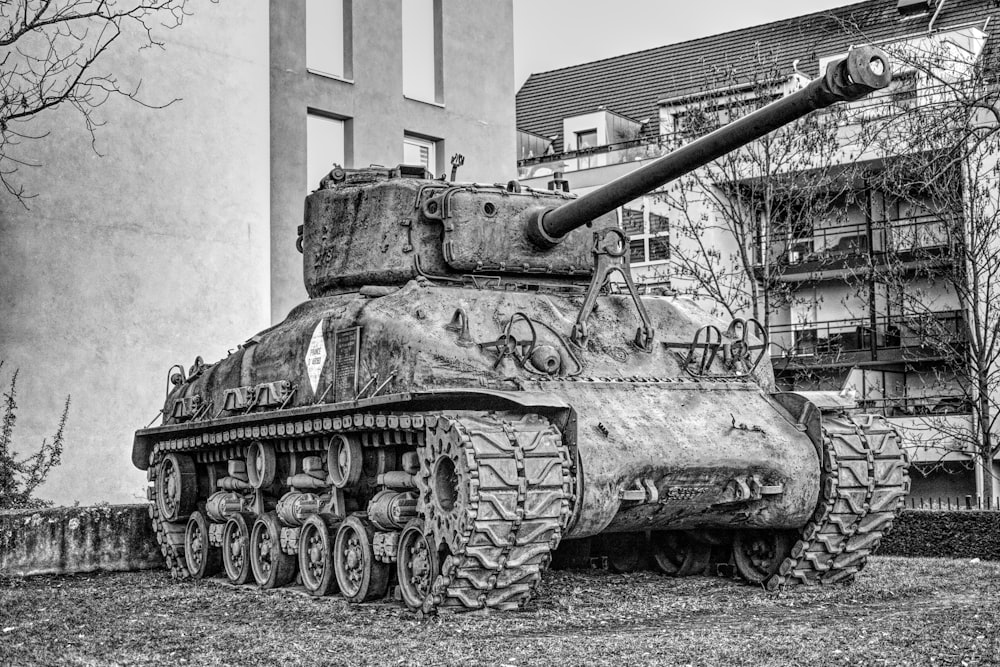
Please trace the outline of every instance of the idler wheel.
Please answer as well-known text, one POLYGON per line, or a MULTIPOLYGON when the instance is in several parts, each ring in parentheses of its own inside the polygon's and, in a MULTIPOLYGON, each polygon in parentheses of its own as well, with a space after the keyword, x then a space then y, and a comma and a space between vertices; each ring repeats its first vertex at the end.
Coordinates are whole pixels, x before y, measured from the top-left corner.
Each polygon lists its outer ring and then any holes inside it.
POLYGON ((209 539, 209 523, 201 511, 195 511, 190 517, 186 526, 184 555, 187 567, 193 578, 200 579, 213 575, 220 571, 222 566, 222 553, 220 548, 211 545, 209 539))
POLYGON ((259 517, 253 525, 250 536, 249 553, 254 579, 261 588, 270 589, 283 586, 293 581, 296 571, 296 557, 283 552, 280 543, 281 527, 276 512, 270 511, 259 517))
POLYGON ((702 573, 709 564, 712 548, 710 544, 700 542, 683 533, 672 531, 655 531, 651 534, 650 541, 651 551, 654 562, 659 570, 665 574, 672 576, 688 576, 702 573))
POLYGON ((223 532, 222 548, 223 564, 226 575, 230 582, 236 585, 242 585, 250 581, 252 574, 249 552, 250 527, 254 524, 254 514, 247 512, 239 512, 229 517, 223 532))
POLYGON ((736 534, 733 543, 733 554, 737 570, 748 582, 762 585, 768 578, 777 573, 781 564, 790 554, 796 539, 794 533, 783 531, 741 531, 736 534))
POLYGON ((197 498, 197 477, 195 465, 191 457, 181 454, 172 453, 165 456, 159 465, 160 469, 155 484, 157 508, 163 521, 176 522, 186 519, 196 506, 197 498))
POLYGON ((425 534, 423 521, 418 518, 408 522, 400 535, 397 551, 397 576, 403 601, 411 609, 421 609, 430 595, 434 583, 440 571, 440 559, 431 539, 425 534))
POLYGON ((335 517, 327 517, 319 515, 312 515, 304 523, 300 532, 298 559, 300 573, 303 585, 310 594, 316 596, 324 596, 334 593, 338 590, 333 559, 333 548, 339 522, 335 517))
POLYGON ((390 565, 375 560, 373 547, 374 529, 370 522, 357 516, 350 516, 342 523, 337 532, 334 548, 334 561, 337 584, 343 597, 352 602, 358 603, 384 596, 387 591, 390 574, 390 565))

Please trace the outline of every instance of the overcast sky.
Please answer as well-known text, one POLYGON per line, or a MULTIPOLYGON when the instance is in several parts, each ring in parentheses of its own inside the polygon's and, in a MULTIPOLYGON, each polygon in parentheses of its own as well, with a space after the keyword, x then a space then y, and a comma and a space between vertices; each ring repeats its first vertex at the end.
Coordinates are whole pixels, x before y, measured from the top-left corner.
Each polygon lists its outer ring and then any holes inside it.
POLYGON ((582 63, 786 18, 851 4, 850 0, 513 0, 514 16, 515 84, 518 89, 530 74, 582 63))

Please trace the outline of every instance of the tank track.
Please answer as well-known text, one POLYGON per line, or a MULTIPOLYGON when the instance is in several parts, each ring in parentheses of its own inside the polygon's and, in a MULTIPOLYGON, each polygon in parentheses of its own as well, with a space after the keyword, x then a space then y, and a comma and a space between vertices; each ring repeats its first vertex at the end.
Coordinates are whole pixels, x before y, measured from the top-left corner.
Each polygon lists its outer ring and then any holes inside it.
MULTIPOLYGON (((569 520, 573 485, 568 453, 556 428, 538 416, 528 415, 516 421, 488 418, 439 419, 429 430, 425 455, 430 462, 450 450, 456 450, 464 457, 473 480, 469 486, 465 512, 458 523, 457 542, 442 564, 441 571, 424 606, 425 613, 438 607, 466 609, 492 608, 503 610, 521 608, 533 594, 569 520)), ((420 500, 418 505, 439 532, 444 533, 441 518, 433 512, 431 466, 424 464, 418 482, 420 500)))
MULTIPOLYGON (((198 461, 219 461, 242 456, 245 447, 255 440, 275 443, 278 451, 320 450, 319 439, 341 431, 359 432, 369 444, 414 444, 425 458, 434 456, 435 446, 425 444, 425 438, 459 448, 472 474, 461 530, 452 553, 446 557, 423 611, 442 609, 519 608, 532 596, 570 518, 575 484, 571 469, 571 458, 557 428, 535 414, 510 416, 502 413, 470 416, 354 414, 341 418, 311 419, 261 427, 216 429, 179 439, 164 440, 154 446, 148 471, 149 512, 157 539, 172 577, 179 579, 189 578, 184 556, 185 521, 167 522, 160 514, 154 491, 160 462, 168 452, 182 452, 195 456, 198 461)), ((424 464, 417 478, 423 509, 428 505, 430 467, 424 464)))
POLYGON ((813 516, 801 531, 791 553, 764 584, 769 591, 789 585, 830 584, 851 581, 863 567, 885 533, 889 530, 909 491, 908 460, 904 451, 899 447, 896 432, 877 416, 867 415, 852 417, 824 414, 822 420, 822 462, 820 498, 813 516))

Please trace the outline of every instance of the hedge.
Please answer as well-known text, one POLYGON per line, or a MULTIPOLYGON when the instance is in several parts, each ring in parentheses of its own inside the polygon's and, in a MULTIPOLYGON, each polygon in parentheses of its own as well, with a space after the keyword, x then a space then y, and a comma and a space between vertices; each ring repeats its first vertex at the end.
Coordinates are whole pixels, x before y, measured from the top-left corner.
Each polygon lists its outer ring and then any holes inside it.
POLYGON ((877 553, 884 555, 923 557, 977 558, 1000 561, 1000 511, 986 511, 972 510, 952 511, 905 509, 896 520, 891 531, 883 539, 877 553))

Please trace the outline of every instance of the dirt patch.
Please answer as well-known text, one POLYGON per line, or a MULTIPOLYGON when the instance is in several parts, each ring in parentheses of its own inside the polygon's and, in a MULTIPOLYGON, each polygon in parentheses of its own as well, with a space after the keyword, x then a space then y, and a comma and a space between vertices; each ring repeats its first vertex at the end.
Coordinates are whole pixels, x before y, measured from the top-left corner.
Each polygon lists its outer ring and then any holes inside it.
POLYGON ((179 583, 155 572, 32 578, 0 581, 0 663, 7 664, 314 664, 619 665, 623 664, 734 665, 929 665, 997 664, 1000 648, 1000 564, 936 559, 875 558, 855 584, 825 588, 798 588, 773 594, 731 580, 703 578, 671 579, 651 573, 617 575, 602 571, 546 573, 539 596, 523 612, 450 614, 420 619, 393 602, 353 606, 336 597, 316 599, 294 589, 266 592, 250 587, 237 588, 215 581, 179 583))

